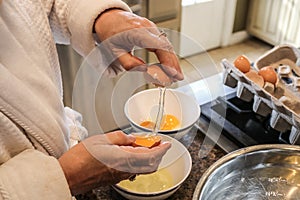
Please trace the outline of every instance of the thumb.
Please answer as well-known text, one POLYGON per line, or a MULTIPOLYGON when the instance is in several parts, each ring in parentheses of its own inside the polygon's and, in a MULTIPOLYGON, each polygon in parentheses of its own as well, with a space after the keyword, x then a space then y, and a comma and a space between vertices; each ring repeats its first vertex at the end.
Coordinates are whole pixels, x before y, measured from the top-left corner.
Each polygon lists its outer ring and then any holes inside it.
POLYGON ((124 133, 121 131, 115 131, 113 132, 112 132, 105 134, 107 140, 109 144, 119 145, 120 146, 125 146, 130 145, 135 141, 135 137, 131 135, 128 135, 124 133))
POLYGON ((139 71, 145 71, 147 70, 147 66, 144 61, 140 58, 133 55, 129 53, 126 53, 119 56, 118 59, 120 63, 123 67, 125 70, 130 71, 128 70, 139 71))

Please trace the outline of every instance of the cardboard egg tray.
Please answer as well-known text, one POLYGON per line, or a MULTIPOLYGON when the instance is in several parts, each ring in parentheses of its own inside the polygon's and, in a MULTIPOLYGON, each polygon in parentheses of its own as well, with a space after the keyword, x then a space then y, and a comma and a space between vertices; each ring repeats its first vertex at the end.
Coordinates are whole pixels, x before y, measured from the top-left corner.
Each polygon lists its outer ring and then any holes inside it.
POLYGON ((290 132, 289 139, 291 144, 300 144, 300 62, 300 50, 294 47, 287 45, 284 45, 275 47, 262 56, 253 64, 252 69, 257 71, 264 66, 272 66, 278 74, 278 80, 276 84, 265 82, 263 86, 259 86, 258 84, 251 80, 242 72, 226 59, 222 60, 222 65, 224 66, 223 83, 228 86, 237 89, 236 95, 241 99, 248 102, 253 102, 253 111, 260 115, 265 117, 270 115, 270 126, 276 130, 282 132, 290 132))

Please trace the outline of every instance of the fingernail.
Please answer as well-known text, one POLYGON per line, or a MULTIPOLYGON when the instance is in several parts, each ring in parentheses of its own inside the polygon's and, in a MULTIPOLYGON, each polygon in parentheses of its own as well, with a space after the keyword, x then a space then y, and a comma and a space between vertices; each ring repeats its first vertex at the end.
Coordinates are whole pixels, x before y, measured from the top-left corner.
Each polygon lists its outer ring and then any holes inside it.
POLYGON ((162 142, 162 146, 163 145, 169 148, 171 147, 171 142, 167 141, 163 141, 165 142, 162 142))
POLYGON ((184 75, 181 73, 177 73, 176 77, 178 81, 179 80, 183 80, 184 79, 184 75))
POLYGON ((169 68, 170 70, 171 75, 174 76, 178 74, 178 71, 177 70, 173 68, 169 68))
POLYGON ((169 76, 173 77, 177 75, 178 73, 179 72, 175 69, 171 67, 165 66, 163 66, 163 70, 166 71, 169 76))

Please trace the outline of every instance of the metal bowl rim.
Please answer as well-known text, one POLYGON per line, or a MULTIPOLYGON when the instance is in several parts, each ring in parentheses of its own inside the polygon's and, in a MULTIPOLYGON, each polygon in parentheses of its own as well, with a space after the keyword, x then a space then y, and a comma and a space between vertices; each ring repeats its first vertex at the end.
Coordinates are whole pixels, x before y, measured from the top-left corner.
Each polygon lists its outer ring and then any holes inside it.
POLYGON ((218 160, 205 171, 198 183, 195 189, 192 200, 199 200, 199 198, 201 194, 202 189, 205 185, 207 180, 212 173, 221 166, 227 162, 241 155, 257 151, 266 150, 292 150, 299 151, 300 153, 300 146, 296 145, 282 144, 264 144, 260 145, 256 145, 243 148, 234 151, 224 156, 218 160))

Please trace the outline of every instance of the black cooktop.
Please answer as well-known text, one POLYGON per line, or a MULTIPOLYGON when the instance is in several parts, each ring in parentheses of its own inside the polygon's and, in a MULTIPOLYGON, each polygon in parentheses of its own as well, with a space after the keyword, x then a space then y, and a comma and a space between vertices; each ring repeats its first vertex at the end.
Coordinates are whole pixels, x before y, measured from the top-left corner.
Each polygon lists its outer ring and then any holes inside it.
POLYGON ((270 116, 264 117, 255 113, 252 108, 253 102, 247 102, 240 99, 236 97, 235 92, 224 97, 219 97, 215 100, 211 102, 201 105, 201 117, 208 121, 216 126, 223 127, 222 132, 223 135, 238 146, 243 147, 260 144, 289 144, 289 139, 288 139, 290 131, 284 132, 280 132, 274 129, 270 125, 270 116))

